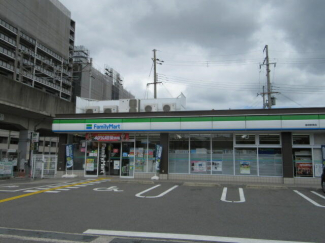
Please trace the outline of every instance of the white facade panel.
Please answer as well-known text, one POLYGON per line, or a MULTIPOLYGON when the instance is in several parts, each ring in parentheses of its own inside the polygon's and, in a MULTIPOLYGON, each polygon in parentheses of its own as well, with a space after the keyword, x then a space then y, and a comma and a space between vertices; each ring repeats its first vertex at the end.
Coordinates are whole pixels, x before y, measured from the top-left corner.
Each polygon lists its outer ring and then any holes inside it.
POLYGON ((321 128, 325 128, 325 119, 319 119, 319 127, 321 128))
POLYGON ((150 130, 150 122, 143 122, 145 123, 140 122, 138 123, 123 123, 122 128, 124 130, 136 130, 134 131, 139 130, 150 130))
POLYGON ((319 120, 317 119, 313 120, 282 120, 282 128, 301 128, 305 129, 308 128, 310 129, 315 128, 319 128, 319 120))
POLYGON ((245 125, 245 121, 213 121, 213 129, 246 129, 245 125))
POLYGON ((85 130, 85 124, 83 123, 67 123, 65 124, 60 124, 59 129, 59 130, 64 131, 78 131, 85 130))
POLYGON ((208 121, 206 122, 181 122, 181 129, 184 130, 195 130, 210 129, 208 130, 212 129, 212 121, 208 121))
POLYGON ((276 128, 280 129, 281 127, 281 120, 255 120, 253 121, 246 121, 246 128, 249 129, 259 129, 276 128))
POLYGON ((181 128, 180 122, 152 122, 151 125, 151 130, 180 130, 181 128))

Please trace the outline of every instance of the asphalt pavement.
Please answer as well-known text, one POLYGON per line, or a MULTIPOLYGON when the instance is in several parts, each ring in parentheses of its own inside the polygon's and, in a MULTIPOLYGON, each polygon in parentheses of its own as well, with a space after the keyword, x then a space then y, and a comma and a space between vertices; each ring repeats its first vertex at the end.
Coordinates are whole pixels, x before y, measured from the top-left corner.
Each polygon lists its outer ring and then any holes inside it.
MULTIPOLYGON (((14 180, 0 181, 0 243, 3 237, 14 236, 19 236, 18 229, 30 232, 47 232, 47 240, 56 239, 55 232, 63 237, 56 241, 62 241, 87 242, 77 237, 88 236, 88 242, 108 242, 128 237, 127 241, 135 241, 140 238, 144 241, 168 240, 177 241, 249 242, 263 242, 263 240, 302 242, 324 242, 325 236, 324 220, 325 216, 325 195, 318 186, 299 187, 283 185, 245 184, 205 182, 165 181, 135 180, 121 180, 113 177, 94 179, 77 178, 71 179, 25 180, 14 180), (72 239, 70 235, 78 238, 72 239)), ((32 240, 32 235, 25 235, 20 232, 21 236, 32 240)), ((14 242, 23 238, 9 238, 14 242)), ((44 236, 39 235, 38 240, 44 240, 44 236)))

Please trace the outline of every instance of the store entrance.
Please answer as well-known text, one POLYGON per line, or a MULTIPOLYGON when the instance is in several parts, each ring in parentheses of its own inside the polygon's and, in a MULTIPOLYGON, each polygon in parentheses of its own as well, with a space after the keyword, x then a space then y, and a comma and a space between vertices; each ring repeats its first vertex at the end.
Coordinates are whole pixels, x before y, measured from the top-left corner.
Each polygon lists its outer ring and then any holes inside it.
POLYGON ((134 176, 134 142, 101 142, 99 145, 99 175, 116 176, 126 177, 133 178, 134 176))

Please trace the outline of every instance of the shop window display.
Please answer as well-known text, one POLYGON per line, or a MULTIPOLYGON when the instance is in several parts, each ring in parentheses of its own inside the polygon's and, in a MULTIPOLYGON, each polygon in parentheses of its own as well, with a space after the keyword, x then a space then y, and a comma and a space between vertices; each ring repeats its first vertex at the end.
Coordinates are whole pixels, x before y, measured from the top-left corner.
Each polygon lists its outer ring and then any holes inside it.
POLYGON ((156 172, 155 167, 155 162, 156 146, 157 144, 160 145, 160 134, 149 134, 148 137, 148 148, 149 149, 145 150, 145 155, 148 159, 148 172, 156 172))
POLYGON ((257 175, 257 149, 255 148, 236 148, 235 151, 235 169, 236 175, 257 175))
POLYGON ((300 135, 294 134, 293 136, 292 134, 293 145, 309 145, 310 143, 310 136, 308 135, 300 135))
POLYGON ((212 159, 211 166, 212 174, 222 174, 233 175, 233 135, 231 134, 213 134, 212 137, 212 159))
POLYGON ((189 135, 187 134, 170 134, 169 139, 169 173, 188 173, 189 171, 189 135))
POLYGON ((148 139, 147 135, 136 135, 135 152, 135 172, 147 172, 147 165, 148 157, 148 153, 146 153, 148 144, 148 139))
POLYGON ((207 134, 191 134, 190 137, 190 159, 191 173, 194 174, 210 174, 211 172, 211 135, 207 134))
POLYGON ((98 142, 95 142, 87 141, 86 155, 85 168, 85 175, 98 175, 98 142))
POLYGON ((259 175, 262 176, 281 176, 284 174, 283 173, 282 153, 280 148, 260 148, 258 149, 259 159, 259 175))
POLYGON ((294 159, 293 157, 294 165, 294 175, 297 177, 313 177, 313 168, 312 157, 312 153, 311 149, 307 148, 304 148, 300 149, 293 149, 293 153, 294 159))
POLYGON ((255 139, 255 135, 253 134, 247 135, 249 134, 242 134, 240 135, 236 135, 236 144, 250 144, 252 145, 256 143, 255 139))

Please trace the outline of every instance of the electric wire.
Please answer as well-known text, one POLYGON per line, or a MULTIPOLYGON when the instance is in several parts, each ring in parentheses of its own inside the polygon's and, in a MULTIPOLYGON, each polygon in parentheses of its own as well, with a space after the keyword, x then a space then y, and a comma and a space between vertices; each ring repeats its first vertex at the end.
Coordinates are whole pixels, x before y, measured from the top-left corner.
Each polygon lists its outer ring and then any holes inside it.
POLYGON ((288 97, 282 93, 280 93, 280 94, 293 102, 302 107, 305 107, 303 106, 297 102, 288 97))

